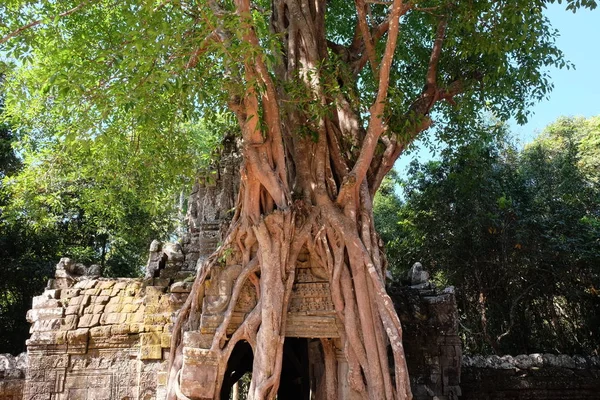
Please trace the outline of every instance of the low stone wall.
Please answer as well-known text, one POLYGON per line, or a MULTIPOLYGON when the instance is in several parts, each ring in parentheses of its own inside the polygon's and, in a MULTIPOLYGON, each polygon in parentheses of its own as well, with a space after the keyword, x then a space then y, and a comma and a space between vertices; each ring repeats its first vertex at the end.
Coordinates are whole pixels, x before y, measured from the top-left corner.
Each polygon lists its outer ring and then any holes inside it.
POLYGON ((165 278, 133 279, 110 279, 80 279, 69 287, 63 286, 59 289, 48 289, 40 296, 34 298, 33 307, 28 314, 28 320, 32 323, 31 338, 27 341, 29 365, 23 399, 30 400, 63 400, 67 399, 100 400, 161 399, 165 397, 166 371, 165 365, 169 350, 173 317, 183 304, 191 288, 191 283, 175 282, 165 278))
POLYGON ((22 398, 25 381, 25 375, 27 367, 27 353, 23 353, 15 357, 10 354, 0 354, 0 400, 21 400, 22 398))
POLYGON ((468 400, 600 400, 600 356, 589 357, 545 354, 530 354, 532 355, 506 356, 502 357, 494 356, 463 356, 461 383, 462 393, 462 399, 468 400))

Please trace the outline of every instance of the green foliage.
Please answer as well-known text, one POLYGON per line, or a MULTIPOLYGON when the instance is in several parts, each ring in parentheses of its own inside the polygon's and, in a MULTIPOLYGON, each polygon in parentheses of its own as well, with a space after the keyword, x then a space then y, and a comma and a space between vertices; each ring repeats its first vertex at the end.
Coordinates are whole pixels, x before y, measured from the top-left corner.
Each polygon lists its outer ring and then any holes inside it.
MULTIPOLYGON (((18 224, 10 223, 0 212, 0 258, 3 264, 3 277, 0 281, 0 326, 2 326, 2 334, 0 338, 0 352, 15 354, 24 350, 25 339, 28 335, 29 325, 25 319, 26 312, 31 307, 31 297, 33 293, 39 293, 44 286, 52 270, 52 265, 47 259, 56 256, 54 245, 54 238, 52 233, 46 232, 35 233, 18 224)), ((0 130, 0 177, 9 177, 18 171, 21 165, 12 148, 14 137, 8 125, 1 125, 0 130)), ((0 207, 6 205, 11 199, 3 186, 0 182, 0 207)), ((0 113, 2 109, 2 104, 0 100, 0 113)))
MULTIPOLYGON (((243 80, 241 69, 242 64, 261 56, 273 71, 279 61, 284 38, 271 34, 268 22, 270 4, 266 1, 252 1, 252 18, 261 48, 254 48, 241 40, 240 17, 231 1, 219 2, 218 7, 210 7, 204 2, 168 2, 131 0, 83 2, 68 0, 53 1, 9 0, 0 5, 3 22, 0 26, 0 37, 7 36, 3 53, 18 64, 8 77, 8 107, 11 118, 37 134, 62 136, 67 146, 91 138, 102 141, 114 151, 136 152, 138 142, 153 143, 155 150, 165 148, 182 150, 186 143, 177 135, 179 123, 204 118, 212 112, 222 112, 231 99, 243 97, 247 88, 258 84, 243 80), (220 40, 207 40, 215 32, 220 32, 220 40), (40 22, 27 29, 18 30, 32 21, 40 22)), ((415 123, 408 108, 421 95, 437 24, 441 18, 448 22, 443 50, 437 69, 440 88, 460 81, 465 93, 456 98, 458 108, 441 102, 434 110, 440 119, 456 126, 472 126, 473 117, 485 106, 503 119, 514 115, 520 122, 527 118, 527 107, 545 97, 552 86, 547 73, 547 67, 570 67, 554 44, 556 33, 542 13, 548 2, 523 0, 459 2, 442 0, 420 1, 403 17, 390 84, 390 99, 387 109, 389 126, 402 138, 407 126, 415 123)), ((343 91, 355 104, 358 112, 367 112, 378 90, 377 83, 368 67, 355 77, 340 58, 333 57, 314 68, 321 76, 338 75, 344 84, 324 91, 343 91)), ((326 22, 327 38, 345 46, 352 42, 356 20, 354 5, 343 1, 327 2, 326 22)), ((312 97, 298 92, 298 85, 287 85, 283 89, 290 104, 317 114, 322 111, 312 97)), ((384 21, 388 7, 373 3, 369 19, 374 26, 384 21)), ((596 1, 567 1, 567 9, 595 8, 596 1)), ((377 53, 382 54, 384 46, 378 46, 377 53)))
POLYGON ((198 170, 210 172, 219 153, 222 134, 232 127, 227 115, 215 115, 199 123, 189 123, 178 127, 179 140, 186 140, 186 154, 169 154, 170 148, 155 149, 140 140, 137 144, 139 151, 131 154, 98 138, 82 139, 67 146, 65 137, 48 137, 20 134, 20 142, 7 124, 0 126, 0 188, 0 257, 3 261, 5 275, 0 285, 0 324, 4 327, 0 345, 0 352, 21 352, 30 326, 25 320, 26 311, 31 307, 31 298, 41 292, 60 257, 70 257, 86 264, 101 264, 105 276, 138 276, 147 259, 147 248, 153 239, 169 239, 179 221, 176 207, 183 187, 187 187, 198 170), (175 159, 187 161, 179 165, 175 159))
POLYGON ((391 273, 395 275, 400 275, 398 268, 401 264, 404 258, 402 254, 398 253, 401 247, 399 241, 402 240, 398 235, 398 211, 402 205, 401 200, 395 190, 399 182, 399 178, 396 172, 393 170, 383 181, 374 199, 373 205, 375 225, 380 236, 385 245, 388 264, 391 273))
POLYGON ((180 146, 185 152, 173 154, 167 146, 160 150, 139 139, 137 152, 128 152, 128 142, 115 149, 116 138, 109 143, 98 138, 81 139, 69 145, 59 138, 44 142, 26 136, 18 147, 23 157, 24 167, 19 173, 4 179, 5 188, 12 198, 4 208, 5 217, 37 231, 59 229, 71 244, 64 256, 70 256, 82 262, 103 264, 106 275, 130 276, 139 274, 140 268, 145 262, 147 248, 152 239, 167 239, 178 222, 177 208, 180 192, 190 185, 193 178, 199 170, 210 170, 218 155, 221 135, 229 124, 223 116, 200 123, 182 125, 178 130, 179 139, 186 142, 180 146))
POLYGON ((570 353, 598 351, 600 343, 596 334, 600 328, 600 188, 596 183, 600 174, 598 169, 592 170, 587 167, 596 162, 600 148, 596 143, 597 117, 589 120, 561 119, 551 126, 532 144, 520 152, 505 139, 483 139, 444 153, 440 161, 413 165, 403 187, 405 200, 397 212, 399 222, 391 237, 392 253, 398 255, 397 277, 416 261, 421 261, 444 285, 456 285, 466 348, 471 352, 523 353, 549 351, 570 353))

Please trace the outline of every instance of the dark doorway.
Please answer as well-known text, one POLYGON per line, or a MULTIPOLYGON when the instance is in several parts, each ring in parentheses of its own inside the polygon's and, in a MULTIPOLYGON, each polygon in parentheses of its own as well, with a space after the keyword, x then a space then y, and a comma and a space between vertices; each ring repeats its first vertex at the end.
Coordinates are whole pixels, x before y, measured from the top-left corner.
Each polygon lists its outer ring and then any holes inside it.
MULTIPOLYGON (((309 371, 308 340, 301 338, 291 338, 287 337, 284 344, 281 376, 277 399, 286 400, 310 400, 310 384, 309 371)), ((233 386, 246 374, 252 371, 253 357, 252 347, 246 341, 241 341, 236 344, 228 362, 227 370, 224 376, 220 396, 221 400, 229 400, 232 393, 233 386)), ((244 393, 239 397, 242 399, 247 398, 244 393)))
POLYGON ((228 361, 227 370, 224 376, 223 383, 221 389, 221 400, 229 400, 233 386, 245 374, 252 371, 253 357, 252 347, 245 341, 241 341, 236 344, 228 361))
POLYGON ((293 400, 310 400, 310 395, 309 361, 308 356, 308 340, 303 338, 292 338, 286 337, 284 344, 283 359, 280 386, 278 392, 278 399, 293 400))

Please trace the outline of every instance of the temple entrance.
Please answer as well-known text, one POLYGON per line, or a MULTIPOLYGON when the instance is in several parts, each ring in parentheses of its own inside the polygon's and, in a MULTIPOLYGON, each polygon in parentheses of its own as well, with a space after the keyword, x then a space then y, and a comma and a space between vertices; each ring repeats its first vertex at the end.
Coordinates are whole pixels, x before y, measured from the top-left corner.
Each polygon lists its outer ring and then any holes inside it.
POLYGON ((241 341, 236 344, 228 362, 227 369, 224 376, 220 396, 221 400, 238 400, 245 399, 248 388, 245 388, 246 393, 239 394, 240 388, 239 380, 247 373, 251 373, 253 361, 253 354, 251 346, 245 341, 241 341))
POLYGON ((304 338, 297 338, 285 337, 281 377, 281 381, 278 392, 278 399, 301 400, 309 400, 311 389, 309 374, 308 340, 304 338))
MULTIPOLYGON (((309 371, 309 353, 308 339, 302 338, 289 338, 285 338, 280 385, 278 392, 278 399, 293 400, 311 400, 311 383, 309 371)), ((246 374, 252 372, 253 353, 250 345, 245 340, 236 344, 229 360, 220 395, 221 400, 241 400, 246 398, 248 387, 239 384, 240 379, 246 374)))

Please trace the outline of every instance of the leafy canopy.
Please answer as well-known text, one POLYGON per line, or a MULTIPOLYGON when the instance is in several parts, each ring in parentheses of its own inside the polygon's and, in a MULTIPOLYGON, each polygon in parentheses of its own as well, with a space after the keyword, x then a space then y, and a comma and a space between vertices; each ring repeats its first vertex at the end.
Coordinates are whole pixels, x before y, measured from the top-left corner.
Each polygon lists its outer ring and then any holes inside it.
MULTIPOLYGON (((141 140, 154 145, 148 151, 183 149, 189 144, 177 134, 179 123, 204 118, 226 109, 227 102, 257 82, 245 82, 241 69, 244 61, 262 56, 270 68, 276 67, 283 38, 271 34, 268 28, 269 1, 253 1, 252 18, 262 49, 251 47, 241 39, 240 20, 232 1, 142 1, 137 0, 84 2, 63 0, 53 1, 9 0, 0 5, 3 21, 0 32, 3 53, 10 59, 18 61, 18 67, 8 76, 8 110, 11 117, 31 132, 59 137, 64 144, 71 146, 84 139, 104 142, 119 154, 139 151, 137 143, 141 140)), ((447 25, 443 47, 437 68, 438 83, 451 89, 460 86, 462 94, 456 107, 449 102, 436 106, 440 120, 465 125, 486 105, 503 119, 513 115, 520 121, 525 121, 529 105, 546 96, 551 85, 546 69, 550 66, 569 67, 554 43, 555 32, 543 14, 545 1, 487 1, 461 2, 432 0, 415 2, 412 10, 403 17, 390 83, 390 99, 387 110, 389 125, 400 137, 408 124, 414 123, 407 111, 422 92, 436 30, 442 20, 447 25)), ((356 75, 341 56, 331 51, 329 60, 318 66, 322 74, 336 74, 343 83, 329 91, 343 91, 355 100, 355 107, 365 114, 375 97, 377 85, 368 65, 356 75)), ((355 34, 355 8, 346 1, 327 1, 326 34, 331 43, 348 46, 355 34)), ((294 84, 283 87, 294 105, 319 113, 318 106, 294 84)), ((370 25, 376 26, 385 20, 387 5, 371 4, 370 25)), ((596 7, 595 1, 567 1, 567 8, 596 7)))

